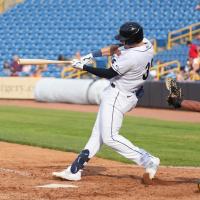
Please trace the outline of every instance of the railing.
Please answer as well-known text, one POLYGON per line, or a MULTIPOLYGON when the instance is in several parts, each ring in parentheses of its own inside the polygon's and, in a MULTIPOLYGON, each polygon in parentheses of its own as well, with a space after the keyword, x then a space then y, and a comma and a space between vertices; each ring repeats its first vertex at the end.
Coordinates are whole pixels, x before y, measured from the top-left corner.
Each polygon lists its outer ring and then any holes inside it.
POLYGON ((63 69, 61 73, 61 78, 66 78, 64 79, 73 78, 81 78, 82 74, 83 75, 88 73, 85 71, 78 70, 73 68, 74 67, 67 67, 63 69))
POLYGON ((168 47, 166 48, 171 49, 174 44, 177 43, 186 43, 187 40, 191 40, 190 41, 194 38, 195 35, 200 34, 200 22, 198 23, 196 23, 181 29, 173 31, 168 34, 168 47))
POLYGON ((152 44, 154 49, 154 53, 157 53, 158 49, 157 47, 157 43, 156 39, 152 39, 150 40, 152 44))
POLYGON ((168 74, 168 73, 173 71, 174 72, 179 72, 180 70, 180 62, 177 60, 173 60, 175 61, 165 62, 167 63, 158 64, 158 65, 151 68, 151 70, 156 70, 157 79, 160 80, 160 78, 164 75, 168 74), (170 66, 174 65, 173 66, 175 65, 175 67, 171 69, 167 70, 165 68, 170 66))
MULTIPOLYGON (((180 66, 181 66, 179 61, 177 60, 173 60, 175 61, 165 62, 167 63, 158 64, 158 65, 151 68, 151 70, 156 70, 156 74, 158 81, 164 75, 168 74, 170 72, 176 72, 174 73, 180 72, 180 66), (167 71, 165 68, 170 66, 175 66, 171 69, 167 69, 167 71)), ((74 69, 73 67, 66 67, 61 73, 61 78, 81 78, 81 76, 86 74, 89 72, 74 69)))
POLYGON ((0 13, 2 13, 6 11, 8 9, 15 5, 24 1, 25 0, 0 0, 0 13))

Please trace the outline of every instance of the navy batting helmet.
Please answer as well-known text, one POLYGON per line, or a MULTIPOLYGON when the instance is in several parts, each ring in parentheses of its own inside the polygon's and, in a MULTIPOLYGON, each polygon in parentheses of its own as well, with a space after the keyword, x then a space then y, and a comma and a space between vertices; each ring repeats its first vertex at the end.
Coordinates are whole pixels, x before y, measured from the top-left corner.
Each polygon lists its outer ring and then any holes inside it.
POLYGON ((132 45, 130 44, 140 43, 143 39, 143 30, 142 25, 141 27, 138 23, 134 22, 127 22, 125 23, 120 27, 119 34, 115 36, 116 41, 117 40, 123 41, 126 43, 124 44, 132 45))

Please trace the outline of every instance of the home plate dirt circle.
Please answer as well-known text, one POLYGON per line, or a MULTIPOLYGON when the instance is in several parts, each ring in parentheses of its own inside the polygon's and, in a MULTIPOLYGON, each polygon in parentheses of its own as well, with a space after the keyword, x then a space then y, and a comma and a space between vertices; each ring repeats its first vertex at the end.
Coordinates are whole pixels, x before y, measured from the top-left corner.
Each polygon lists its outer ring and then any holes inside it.
POLYGON ((35 186, 38 188, 77 188, 79 187, 74 185, 68 184, 46 184, 48 185, 35 186))
POLYGON ((197 182, 200 178, 200 167, 167 167, 161 166, 158 171, 154 184, 149 186, 148 187, 141 183, 144 170, 143 168, 130 164, 125 164, 118 162, 94 157, 83 172, 83 175, 81 181, 75 182, 69 181, 65 181, 52 177, 52 172, 62 170, 72 162, 77 156, 77 154, 73 153, 62 152, 54 150, 40 148, 23 145, 11 144, 4 142, 0 142, 0 161, 1 165, 0 170, 0 200, 65 200, 109 200, 113 199, 118 200, 130 200, 134 199, 141 200, 175 200, 179 199, 184 200, 200 200, 200 193, 197 187, 197 182), (37 186, 44 186, 42 187, 35 187, 37 186), (68 185, 73 185, 72 187, 68 185))

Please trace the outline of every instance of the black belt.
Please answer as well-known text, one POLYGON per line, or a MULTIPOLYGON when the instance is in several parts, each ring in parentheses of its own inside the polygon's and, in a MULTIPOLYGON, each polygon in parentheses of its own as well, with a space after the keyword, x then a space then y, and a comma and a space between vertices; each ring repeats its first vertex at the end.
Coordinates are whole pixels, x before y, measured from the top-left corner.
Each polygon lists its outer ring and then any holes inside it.
MULTIPOLYGON (((143 85, 142 87, 135 91, 130 92, 132 93, 136 93, 137 96, 143 89, 143 85)), ((111 83, 111 87, 115 88, 116 87, 114 83, 111 83)))

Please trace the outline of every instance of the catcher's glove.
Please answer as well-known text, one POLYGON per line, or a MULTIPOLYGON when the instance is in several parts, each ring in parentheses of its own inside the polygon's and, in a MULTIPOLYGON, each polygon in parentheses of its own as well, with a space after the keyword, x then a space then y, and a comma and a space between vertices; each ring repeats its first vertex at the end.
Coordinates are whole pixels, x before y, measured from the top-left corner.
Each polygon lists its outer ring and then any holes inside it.
POLYGON ((166 78, 165 82, 166 86, 166 87, 169 91, 169 96, 168 94, 167 100, 168 104, 174 106, 176 108, 180 108, 181 106, 182 98, 181 89, 177 84, 176 80, 171 78, 166 78))

